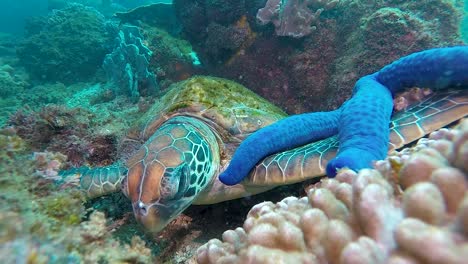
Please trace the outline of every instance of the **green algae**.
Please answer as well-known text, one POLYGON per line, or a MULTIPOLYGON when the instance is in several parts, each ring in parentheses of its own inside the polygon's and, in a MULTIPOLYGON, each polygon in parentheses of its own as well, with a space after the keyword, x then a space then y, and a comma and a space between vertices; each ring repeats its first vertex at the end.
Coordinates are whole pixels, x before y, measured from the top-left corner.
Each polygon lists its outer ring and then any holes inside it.
POLYGON ((40 210, 49 217, 53 218, 60 224, 72 225, 76 225, 80 223, 85 213, 85 209, 83 205, 85 197, 81 191, 72 189, 67 191, 57 192, 56 194, 42 198, 38 201, 40 205, 40 210))
POLYGON ((145 129, 145 135, 151 135, 158 126, 163 120, 162 116, 166 117, 178 114, 196 116, 203 119, 207 119, 227 131, 218 131, 223 134, 228 131, 237 131, 233 133, 248 133, 257 129, 264 124, 268 124, 285 117, 286 113, 277 107, 240 84, 226 79, 208 76, 195 76, 190 79, 173 84, 169 89, 137 122, 137 130, 145 129))

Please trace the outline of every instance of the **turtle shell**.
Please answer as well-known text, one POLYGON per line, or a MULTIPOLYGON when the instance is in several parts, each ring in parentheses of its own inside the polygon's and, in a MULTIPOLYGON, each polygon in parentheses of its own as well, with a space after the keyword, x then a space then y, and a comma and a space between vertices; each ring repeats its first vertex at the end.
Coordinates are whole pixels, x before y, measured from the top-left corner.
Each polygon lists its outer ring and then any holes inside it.
MULTIPOLYGON (((203 76, 195 76, 185 81, 174 84, 166 94, 158 100, 139 122, 140 139, 146 142, 165 121, 177 116, 189 116, 202 120, 211 127, 218 140, 220 152, 220 169, 224 167, 241 141, 250 134, 263 127, 286 117, 285 113, 280 109, 241 85, 225 79, 203 76)), ((289 184, 324 175, 326 162, 335 156, 338 146, 338 141, 335 136, 303 146, 272 155, 262 160, 242 183, 234 186, 227 186, 219 182, 216 176, 210 187, 204 190, 194 203, 199 204, 209 204, 237 198, 258 193, 279 185, 289 184)), ((456 90, 437 93, 431 96, 393 117, 390 147, 399 147, 413 141, 438 128, 462 118, 466 114, 467 101, 467 95, 465 90, 456 90), (443 119, 443 123, 438 122, 433 126, 434 120, 443 119), (423 127, 425 132, 420 132, 423 127)))
POLYGON ((142 141, 146 141, 165 121, 175 116, 191 116, 205 121, 208 125, 212 127, 217 135, 221 145, 223 145, 227 153, 223 153, 228 159, 236 146, 250 134, 260 128, 286 117, 286 113, 263 98, 259 96, 245 87, 235 82, 220 78, 205 76, 196 76, 184 81, 173 84, 167 93, 162 96, 142 118, 138 122, 139 137, 142 141))

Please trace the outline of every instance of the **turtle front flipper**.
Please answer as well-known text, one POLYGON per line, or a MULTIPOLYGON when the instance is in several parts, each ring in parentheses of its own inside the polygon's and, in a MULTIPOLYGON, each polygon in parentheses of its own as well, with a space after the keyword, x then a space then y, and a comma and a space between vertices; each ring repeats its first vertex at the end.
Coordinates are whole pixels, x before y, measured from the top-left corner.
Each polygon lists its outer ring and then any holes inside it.
POLYGON ((390 150, 397 149, 422 137, 438 129, 446 126, 467 116, 468 110, 468 89, 458 89, 456 90, 451 90, 439 91, 428 96, 418 103, 411 106, 404 111, 394 114, 391 121, 390 150))
MULTIPOLYGON (((390 151, 400 148, 436 130, 466 117, 468 110, 468 90, 456 89, 458 90, 451 90, 439 91, 410 106, 404 111, 399 112, 393 115, 390 125, 390 138, 388 149, 390 151)), ((268 156, 255 166, 249 175, 249 180, 244 182, 252 183, 255 185, 269 185, 273 186, 278 185, 289 184, 324 175, 326 166, 329 160, 334 158, 338 150, 339 142, 337 137, 333 136, 323 140, 318 141, 293 149, 268 156)))
POLYGON ((111 166, 93 168, 83 167, 62 172, 61 175, 65 175, 78 174, 80 181, 80 187, 86 194, 87 198, 94 198, 112 193, 117 192, 121 190, 123 180, 127 177, 128 170, 126 167, 119 165, 109 165, 111 166))
POLYGON ((270 185, 274 186, 279 185, 290 184, 317 177, 324 175, 327 162, 335 157, 339 143, 336 135, 322 140, 320 140, 303 146, 269 156, 264 159, 253 169, 249 175, 249 183, 256 185, 270 185))
POLYGON ((335 111, 309 113, 290 116, 270 125, 258 130, 244 140, 234 154, 229 166, 220 174, 219 178, 221 182, 227 185, 233 185, 239 183, 243 180, 259 161, 271 154, 278 153, 316 141, 333 136, 338 132, 338 121, 340 114, 340 110, 333 110, 335 111))

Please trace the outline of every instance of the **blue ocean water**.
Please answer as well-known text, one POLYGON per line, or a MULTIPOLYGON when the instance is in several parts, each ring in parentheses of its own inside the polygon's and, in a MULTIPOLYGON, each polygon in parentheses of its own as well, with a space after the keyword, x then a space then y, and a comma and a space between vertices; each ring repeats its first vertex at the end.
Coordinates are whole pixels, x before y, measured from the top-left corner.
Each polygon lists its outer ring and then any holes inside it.
MULTIPOLYGON (((57 0, 0 0, 0 32, 15 33, 22 33, 27 19, 35 16, 46 15, 52 8, 63 7, 67 4, 75 2, 80 3, 88 4, 92 6, 98 6, 103 4, 107 1, 95 1, 91 0, 77 1, 71 1, 67 0, 63 1, 57 0)), ((139 6, 156 2, 167 3, 171 3, 172 0, 119 0, 111 2, 120 5, 126 8, 133 8, 139 6)))
POLYGON ((10 0, 0 0, 0 31, 10 33, 22 33, 27 19, 36 16, 43 15, 47 14, 48 10, 48 0, 26 0, 22 1, 10 0))

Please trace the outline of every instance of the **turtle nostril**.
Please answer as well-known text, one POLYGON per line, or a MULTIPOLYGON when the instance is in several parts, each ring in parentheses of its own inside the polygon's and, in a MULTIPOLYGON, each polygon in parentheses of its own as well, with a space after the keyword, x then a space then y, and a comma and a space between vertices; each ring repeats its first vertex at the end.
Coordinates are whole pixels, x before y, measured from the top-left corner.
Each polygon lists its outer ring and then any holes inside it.
POLYGON ((148 209, 146 205, 142 202, 139 202, 138 205, 138 209, 140 214, 144 216, 146 216, 147 212, 148 214, 148 209))
POLYGON ((142 207, 141 209, 140 207, 140 212, 142 215, 146 215, 147 214, 147 210, 146 207, 142 207))

